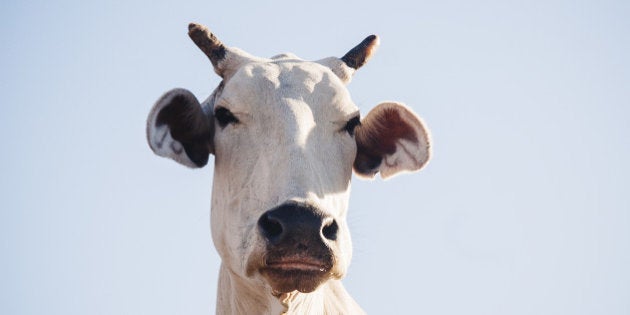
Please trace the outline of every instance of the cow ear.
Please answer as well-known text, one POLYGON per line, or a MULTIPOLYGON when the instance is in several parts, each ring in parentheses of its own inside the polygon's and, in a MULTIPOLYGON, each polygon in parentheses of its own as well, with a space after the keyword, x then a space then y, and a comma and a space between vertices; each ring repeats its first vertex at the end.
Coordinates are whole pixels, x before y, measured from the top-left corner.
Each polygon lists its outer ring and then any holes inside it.
POLYGON ((428 130, 419 117, 403 104, 392 102, 380 104, 370 111, 355 131, 355 138, 357 145, 357 153, 354 163, 354 169, 358 176, 372 178, 379 172, 384 179, 399 173, 419 170, 427 163, 431 156, 430 139, 428 130))
POLYGON ((183 89, 173 89, 162 96, 156 103, 149 114, 147 122, 147 139, 150 147, 157 155, 170 158, 181 164, 195 169, 207 165, 209 154, 213 153, 213 146, 214 124, 211 110, 204 111, 198 100, 190 91, 183 89))

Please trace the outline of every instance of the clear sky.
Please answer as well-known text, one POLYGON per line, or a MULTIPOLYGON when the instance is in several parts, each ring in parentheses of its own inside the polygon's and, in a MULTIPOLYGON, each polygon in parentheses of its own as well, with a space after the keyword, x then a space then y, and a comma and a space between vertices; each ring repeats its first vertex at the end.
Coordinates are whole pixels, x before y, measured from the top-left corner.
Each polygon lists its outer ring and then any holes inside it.
POLYGON ((372 33, 380 34, 381 46, 371 61, 357 73, 348 90, 364 114, 382 100, 404 101, 422 116, 433 132, 434 158, 424 171, 384 181, 353 180, 349 219, 355 252, 345 287, 370 314, 519 315, 628 315, 630 310, 630 1, 463 1, 253 1, 6 1, 0 5, 0 131, 3 136, 0 161, 0 314, 206 314, 214 311, 219 260, 209 236, 209 214, 212 167, 194 171, 153 155, 145 141, 145 119, 154 101, 169 88, 184 86, 203 100, 219 82, 208 61, 186 35, 188 22, 195 21, 208 25, 225 43, 265 57, 288 51, 310 60, 341 55, 372 33))

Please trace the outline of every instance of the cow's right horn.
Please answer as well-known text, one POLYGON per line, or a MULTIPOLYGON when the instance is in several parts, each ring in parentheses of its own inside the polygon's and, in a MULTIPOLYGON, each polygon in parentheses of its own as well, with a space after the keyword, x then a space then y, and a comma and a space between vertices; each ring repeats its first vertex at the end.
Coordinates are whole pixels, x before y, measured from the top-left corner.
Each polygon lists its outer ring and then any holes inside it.
POLYGON ((189 30, 188 35, 193 41, 204 53, 209 58, 215 68, 225 57, 226 48, 221 41, 204 26, 199 24, 194 23, 190 23, 188 28, 189 30))
POLYGON ((204 53, 211 61, 215 71, 221 77, 226 78, 230 76, 243 64, 256 58, 237 48, 225 46, 214 34, 210 32, 206 26, 195 23, 190 23, 188 29, 189 29, 188 34, 193 41, 204 53))

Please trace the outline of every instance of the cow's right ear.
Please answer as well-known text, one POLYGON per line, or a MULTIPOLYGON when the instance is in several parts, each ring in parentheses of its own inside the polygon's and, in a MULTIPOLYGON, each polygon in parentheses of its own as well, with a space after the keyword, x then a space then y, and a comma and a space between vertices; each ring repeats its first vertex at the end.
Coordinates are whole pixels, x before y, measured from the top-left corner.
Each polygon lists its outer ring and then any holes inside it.
POLYGON ((214 153, 213 139, 214 131, 213 115, 211 109, 204 111, 198 100, 190 91, 183 89, 173 89, 162 96, 153 107, 148 117, 147 124, 147 138, 149 145, 156 155, 173 159, 177 162, 192 168, 198 168, 207 165, 209 154, 214 153))
POLYGON ((357 153, 353 166, 356 174, 362 177, 373 178, 375 174, 380 172, 382 178, 385 179, 402 172, 410 172, 420 170, 427 163, 431 156, 431 142, 428 129, 422 121, 412 110, 400 103, 394 102, 386 102, 378 105, 373 109, 367 115, 355 129, 355 138, 357 145, 357 153))

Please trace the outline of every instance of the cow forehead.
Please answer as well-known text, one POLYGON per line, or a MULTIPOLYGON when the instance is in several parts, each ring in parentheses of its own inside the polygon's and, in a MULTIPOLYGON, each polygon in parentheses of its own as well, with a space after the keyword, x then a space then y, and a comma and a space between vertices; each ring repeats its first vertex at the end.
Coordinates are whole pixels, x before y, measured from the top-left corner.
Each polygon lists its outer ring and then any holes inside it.
POLYGON ((231 110, 241 112, 255 112, 259 110, 273 110, 268 107, 288 102, 298 102, 309 107, 315 113, 326 113, 344 118, 356 113, 358 109, 352 101, 344 83, 327 67, 315 62, 305 61, 297 59, 281 59, 264 62, 249 63, 241 67, 225 84, 221 98, 223 103, 217 106, 228 106, 231 110))

